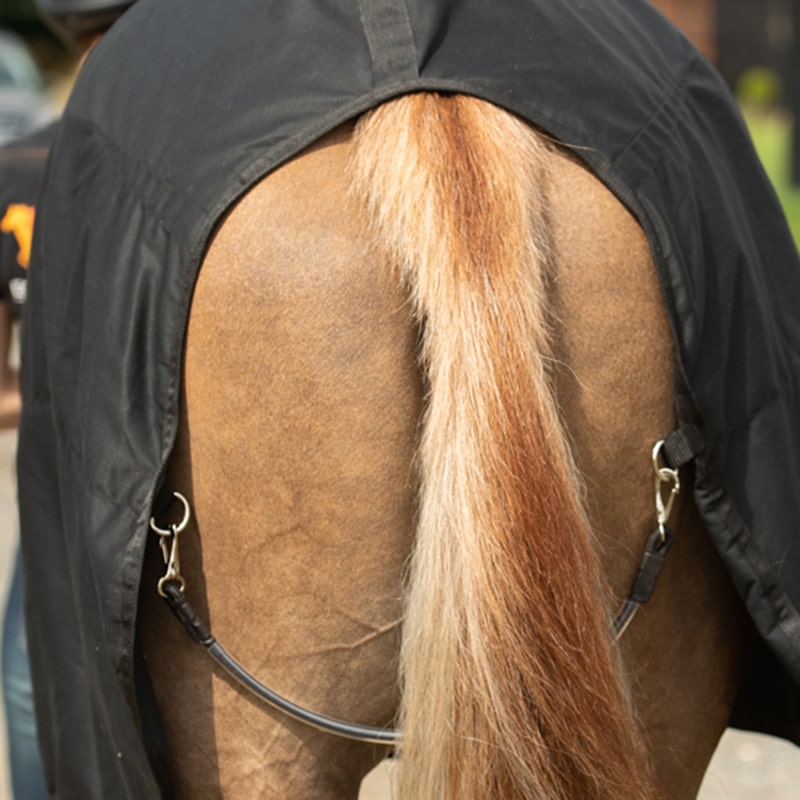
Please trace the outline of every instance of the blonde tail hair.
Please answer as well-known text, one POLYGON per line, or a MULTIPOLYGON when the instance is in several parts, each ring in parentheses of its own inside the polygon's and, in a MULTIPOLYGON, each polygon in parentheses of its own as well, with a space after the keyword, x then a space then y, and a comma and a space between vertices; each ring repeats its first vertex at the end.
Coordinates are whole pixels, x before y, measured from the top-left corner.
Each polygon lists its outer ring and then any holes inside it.
POLYGON ((422 357, 429 393, 419 453, 420 503, 416 545, 410 571, 401 660, 402 695, 399 793, 406 800, 613 799, 652 798, 646 753, 638 736, 610 636, 605 589, 582 504, 575 468, 549 385, 545 269, 551 255, 545 206, 550 144, 511 114, 472 97, 423 93, 398 98, 365 115, 357 124, 352 172, 356 191, 366 199, 379 243, 390 250, 407 285, 423 332, 422 357))

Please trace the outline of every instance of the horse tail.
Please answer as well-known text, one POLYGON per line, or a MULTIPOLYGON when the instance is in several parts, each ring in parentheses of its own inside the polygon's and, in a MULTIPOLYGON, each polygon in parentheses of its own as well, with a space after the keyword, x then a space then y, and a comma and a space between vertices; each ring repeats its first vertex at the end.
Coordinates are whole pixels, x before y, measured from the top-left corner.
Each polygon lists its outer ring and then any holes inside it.
POLYGON ((575 469, 550 386, 545 282, 548 263, 552 261, 546 201, 550 144, 516 117, 476 98, 422 93, 396 99, 363 116, 356 128, 352 174, 356 190, 365 198, 381 247, 389 247, 409 290, 422 332, 422 362, 429 392, 419 450, 420 502, 416 544, 410 570, 401 657, 403 742, 399 760, 399 795, 410 800, 487 800, 491 798, 653 798, 648 765, 609 632, 608 594, 592 543, 575 469))

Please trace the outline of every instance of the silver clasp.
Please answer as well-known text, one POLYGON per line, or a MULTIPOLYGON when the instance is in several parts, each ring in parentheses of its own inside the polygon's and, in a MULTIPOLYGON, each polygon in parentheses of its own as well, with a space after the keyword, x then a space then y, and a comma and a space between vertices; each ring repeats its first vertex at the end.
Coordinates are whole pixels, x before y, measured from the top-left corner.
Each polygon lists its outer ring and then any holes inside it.
POLYGON ((162 597, 166 597, 163 586, 170 581, 178 583, 181 593, 185 588, 185 581, 180 571, 178 539, 179 535, 187 526, 191 517, 191 509, 188 501, 181 493, 173 492, 174 496, 181 501, 184 507, 183 517, 179 523, 171 525, 167 528, 162 528, 157 525, 153 516, 150 520, 150 527, 159 537, 159 542, 167 572, 158 580, 158 592, 162 597))
POLYGON ((652 461, 655 474, 655 501, 657 520, 662 542, 666 541, 666 534, 665 527, 673 508, 674 502, 680 491, 681 486, 678 471, 662 463, 661 454, 666 440, 662 439, 655 444, 652 453, 652 461), (663 493, 666 488, 668 493, 665 501, 663 493))

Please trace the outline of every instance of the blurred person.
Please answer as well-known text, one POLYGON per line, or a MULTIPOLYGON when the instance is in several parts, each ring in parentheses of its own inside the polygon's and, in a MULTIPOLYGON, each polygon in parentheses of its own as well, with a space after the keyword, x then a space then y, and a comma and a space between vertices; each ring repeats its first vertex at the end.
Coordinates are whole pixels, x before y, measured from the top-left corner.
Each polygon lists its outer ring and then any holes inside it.
MULTIPOLYGON (((9 429, 18 426, 21 403, 18 374, 13 356, 13 329, 20 318, 26 294, 27 276, 35 212, 34 201, 55 127, 53 123, 1 148, 0 153, 0 428, 9 429)), ((46 796, 36 737, 36 729, 24 621, 19 552, 17 548, 3 623, 2 652, 2 677, 10 771, 13 796, 25 800, 37 800, 46 796)))
MULTIPOLYGON (((13 355, 13 329, 20 319, 26 295, 27 273, 33 234, 36 195, 58 122, 54 121, 15 141, 0 148, 0 430, 18 426, 21 406, 18 372, 13 355)), ((36 800, 47 797, 38 746, 24 618, 22 577, 19 550, 17 550, 3 622, 2 651, 2 676, 12 793, 15 800, 36 800)), ((97 0, 37 0, 37 7, 44 18, 82 60, 100 36, 132 1, 122 3, 97 0)))

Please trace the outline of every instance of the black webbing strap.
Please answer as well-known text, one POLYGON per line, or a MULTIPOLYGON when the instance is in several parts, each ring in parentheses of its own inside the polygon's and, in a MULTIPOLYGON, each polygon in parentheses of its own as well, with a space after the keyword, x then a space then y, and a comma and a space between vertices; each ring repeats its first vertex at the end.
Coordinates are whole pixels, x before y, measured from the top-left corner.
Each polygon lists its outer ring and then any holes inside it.
MULTIPOLYGON (((616 616, 612 628, 615 639, 620 639, 639 607, 648 602, 655 590, 656 582, 666 563, 666 559, 674 540, 674 532, 665 525, 665 519, 659 519, 659 526, 651 535, 647 543, 644 555, 627 598, 616 616)), ((705 442, 700 428, 693 424, 686 423, 666 437, 654 451, 654 462, 658 457, 657 453, 664 459, 670 471, 674 471, 694 460, 705 448, 705 442)), ((671 503, 671 498, 665 510, 668 517, 671 503)), ((656 484, 657 499, 659 490, 657 477, 656 484)), ((659 472, 658 463, 653 464, 659 472)))
POLYGON ((204 647, 206 651, 225 672, 245 688, 274 708, 297 721, 327 733, 362 742, 385 745, 397 745, 402 737, 398 731, 356 724, 319 714, 292 702, 263 684, 236 661, 213 636, 189 603, 179 585, 169 580, 163 587, 163 594, 170 608, 193 640, 204 647))
POLYGON ((691 423, 687 423, 671 433, 665 438, 662 453, 669 467, 676 470, 691 461, 705 449, 705 441, 699 427, 691 423))
POLYGON ((656 529, 651 535, 647 543, 643 557, 627 598, 614 619, 612 630, 615 640, 620 638, 628 626, 639 607, 650 600, 655 590, 657 580, 666 563, 666 559, 674 542, 674 532, 664 525, 663 529, 656 529))

